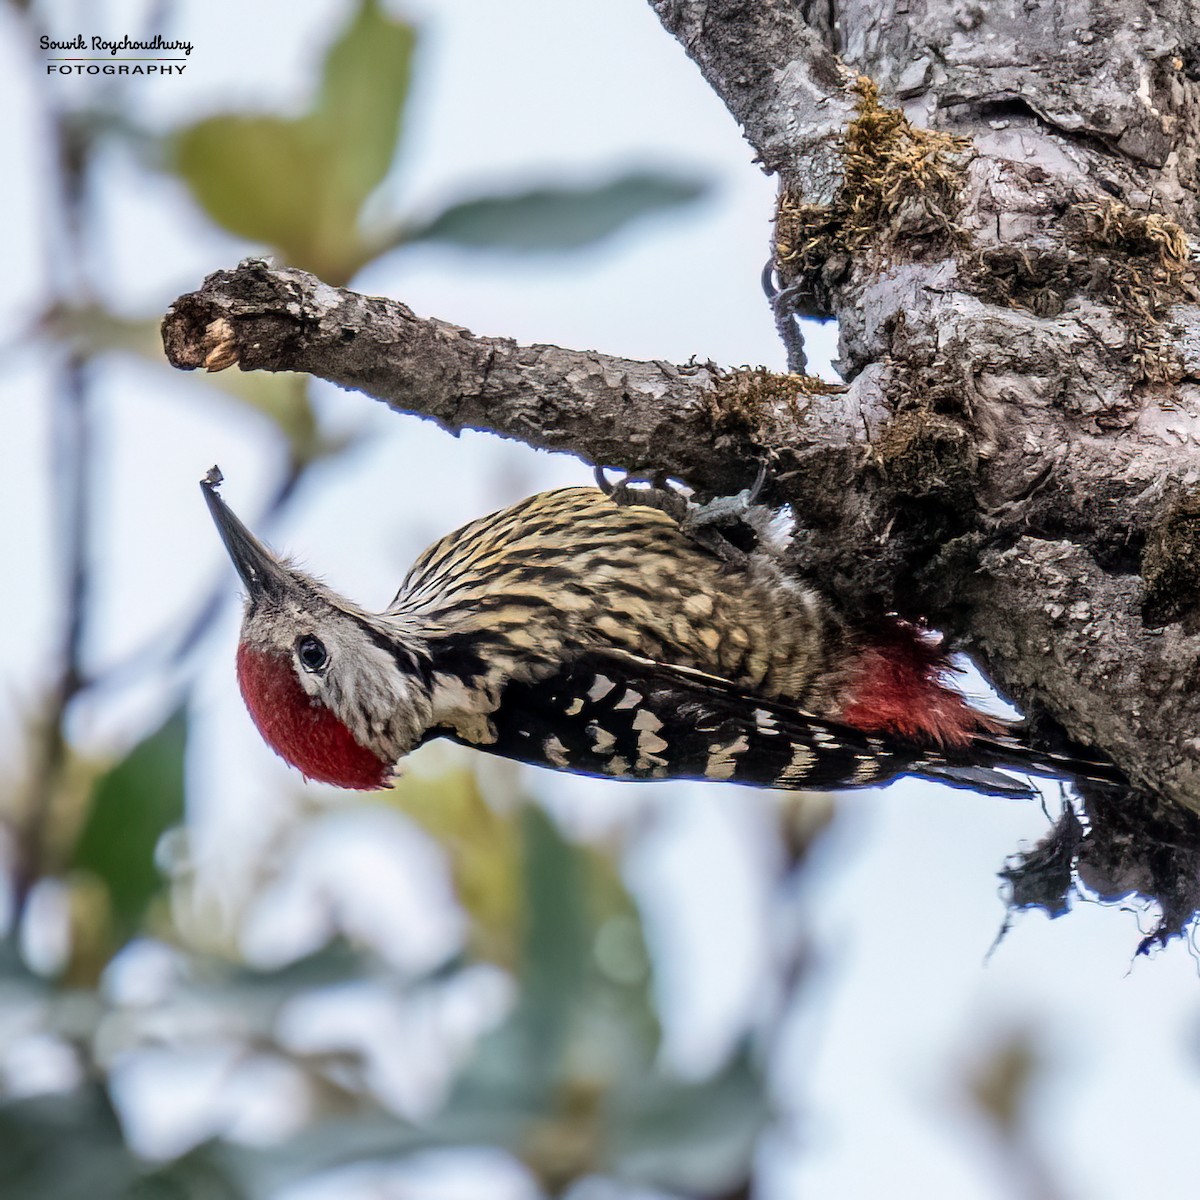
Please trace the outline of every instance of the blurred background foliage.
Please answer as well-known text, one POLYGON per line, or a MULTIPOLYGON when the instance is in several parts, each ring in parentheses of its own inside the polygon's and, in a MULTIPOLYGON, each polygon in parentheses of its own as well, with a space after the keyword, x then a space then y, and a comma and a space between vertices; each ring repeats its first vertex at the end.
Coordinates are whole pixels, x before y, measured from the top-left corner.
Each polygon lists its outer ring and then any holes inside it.
MULTIPOLYGON (((175 178, 211 224, 262 252, 343 285, 392 254, 434 243, 521 260, 590 248, 650 216, 675 213, 705 197, 709 182, 688 171, 594 168, 594 184, 505 181, 427 211, 394 211, 384 182, 403 175, 410 96, 423 34, 374 0, 347 0, 299 113, 226 112, 156 133, 121 82, 93 88, 81 107, 63 89, 41 88, 37 118, 50 144, 56 199, 38 235, 55 242, 53 294, 24 331, 60 367, 53 397, 56 546, 62 593, 48 687, 27 718, 23 762, 2 769, 0 851, 7 888, 0 953, 0 1199, 5 1200, 311 1200, 348 1193, 396 1197, 388 1171, 433 1152, 483 1152, 521 1174, 523 1193, 591 1200, 618 1196, 749 1197, 765 1144, 792 1135, 771 1066, 811 967, 801 912, 812 847, 832 817, 829 801, 794 795, 770 807, 775 918, 782 930, 749 1027, 718 1063, 686 1076, 662 1055, 662 993, 645 916, 625 880, 643 832, 636 821, 586 837, 527 796, 507 766, 471 756, 408 772, 392 792, 356 799, 296 786, 252 888, 216 898, 197 883, 187 767, 191 665, 230 590, 229 574, 181 623, 97 670, 87 660, 85 635, 104 569, 86 514, 97 488, 96 365, 118 358, 166 373, 157 327, 169 295, 151 297, 141 311, 95 281, 98 182, 118 146, 137 166, 123 186, 175 178), (453 893, 457 949, 427 962, 399 961, 344 913, 327 913, 325 943, 265 955, 246 951, 256 919, 330 821, 351 811, 433 846, 453 893), (87 755, 70 736, 75 702, 141 679, 154 679, 165 699, 158 726, 113 761, 87 755), (140 1129, 156 1106, 186 1108, 196 1092, 260 1113, 249 1134, 231 1122, 164 1146, 140 1129), (342 1034, 313 1035, 314 1014, 343 1013, 342 1034), (132 1104, 143 1069, 158 1081, 149 1103, 132 1104)), ((214 403, 233 402, 261 416, 284 449, 281 477, 255 523, 279 519, 308 480, 356 449, 356 432, 325 427, 305 377, 226 372, 197 381, 214 403)), ((1022 1195, 1058 1195, 1025 1117, 1046 1063, 1036 1036, 1020 1025, 971 1065, 961 1100, 988 1128, 1022 1195)), ((30 52, 58 9, 6 0, 30 52)), ((144 36, 171 31, 172 4, 153 4, 144 36)))

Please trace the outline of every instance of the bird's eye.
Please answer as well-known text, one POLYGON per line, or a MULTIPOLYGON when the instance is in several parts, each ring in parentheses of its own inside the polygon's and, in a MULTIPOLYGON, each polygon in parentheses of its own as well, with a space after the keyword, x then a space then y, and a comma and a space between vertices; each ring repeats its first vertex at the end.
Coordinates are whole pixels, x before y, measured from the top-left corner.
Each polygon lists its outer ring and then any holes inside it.
POLYGON ((304 635, 297 642, 297 653, 301 664, 305 670, 312 672, 320 671, 328 661, 328 654, 324 645, 319 639, 312 635, 304 635))

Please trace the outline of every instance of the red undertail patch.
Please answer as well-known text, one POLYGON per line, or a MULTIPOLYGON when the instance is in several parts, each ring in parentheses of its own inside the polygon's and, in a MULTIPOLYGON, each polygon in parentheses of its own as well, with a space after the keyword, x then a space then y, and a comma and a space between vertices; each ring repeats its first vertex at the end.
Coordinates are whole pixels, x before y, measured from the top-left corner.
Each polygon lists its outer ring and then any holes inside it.
POLYGON ((977 710, 958 692, 947 686, 946 680, 956 670, 931 636, 906 623, 895 621, 890 629, 867 645, 860 655, 854 674, 845 691, 839 718, 862 731, 890 733, 913 742, 949 748, 964 748, 975 736, 1002 733, 1006 724, 977 710))
POLYGON ((359 744, 343 723, 328 708, 306 695, 288 657, 254 650, 242 644, 237 651, 237 677, 246 706, 262 737, 280 756, 312 780, 358 790, 374 790, 388 785, 392 766, 359 744))

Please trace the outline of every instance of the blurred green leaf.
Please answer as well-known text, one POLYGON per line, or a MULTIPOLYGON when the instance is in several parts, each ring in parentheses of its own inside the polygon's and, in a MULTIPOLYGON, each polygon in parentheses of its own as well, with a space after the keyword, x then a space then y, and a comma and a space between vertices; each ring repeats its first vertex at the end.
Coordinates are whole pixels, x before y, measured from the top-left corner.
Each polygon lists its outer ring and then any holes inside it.
MULTIPOLYGON (((363 1161, 394 1161, 431 1147, 495 1145, 521 1158, 551 1195, 595 1173, 699 1196, 716 1194, 746 1181, 758 1135, 770 1117, 765 1081, 755 1057, 744 1050, 710 1079, 685 1083, 665 1073, 658 1060, 658 1032, 638 912, 623 884, 611 848, 571 843, 544 812, 531 804, 509 814, 491 813, 491 820, 515 829, 521 862, 517 1002, 505 1021, 480 1040, 441 1111, 415 1124, 368 1108, 355 1115, 317 1121, 296 1138, 262 1151, 222 1146, 221 1162, 237 1164, 237 1177, 268 1193, 319 1171, 363 1161)), ((446 781, 408 787, 404 811, 426 816, 453 839, 461 836, 463 815, 476 811, 477 792, 469 776, 453 772, 446 781), (462 809, 451 817, 437 811, 436 796, 462 809)), ((261 973, 264 987, 289 989, 327 982, 356 967, 352 951, 338 943, 279 972, 261 973)))
POLYGON ((498 812, 484 800, 474 771, 460 769, 429 775, 413 771, 402 775, 393 788, 379 795, 380 802, 399 809, 437 841, 448 856, 459 901, 470 916, 470 947, 476 956, 513 970, 519 957, 517 929, 521 900, 521 847, 518 827, 512 811, 498 812))
POLYGON ((514 1010, 503 1024, 482 1038, 446 1105, 429 1128, 447 1142, 474 1140, 518 1150, 529 1122, 554 1110, 559 1089, 567 1082, 567 1058, 570 1041, 591 983, 589 918, 584 849, 566 841, 546 814, 534 805, 525 805, 518 816, 523 866, 518 1000, 514 1010))
POLYGON ((46 981, 31 970, 19 950, 16 934, 10 930, 9 935, 0 940, 0 996, 5 989, 11 989, 14 993, 27 987, 42 991, 46 990, 46 981))
POLYGON ((70 1092, 41 1095, 0 1105, 0 1193, 8 1200, 241 1200, 245 1194, 205 1146, 166 1166, 145 1165, 126 1147, 117 1117, 105 1092, 96 1086, 70 1092))
POLYGON ((612 975, 595 955, 599 934, 616 915, 631 926, 623 934, 628 954, 644 953, 635 907, 620 883, 608 850, 568 842, 545 813, 531 804, 519 813, 522 854, 522 930, 517 1003, 506 1021, 482 1039, 442 1111, 426 1125, 429 1132, 445 1144, 491 1143, 520 1156, 552 1192, 568 1180, 605 1167, 607 1137, 602 1118, 605 1096, 615 1087, 646 1079, 653 1070, 659 1031, 652 1007, 648 974, 643 971, 612 975))
POLYGON ((161 834, 184 819, 184 756, 186 740, 186 719, 182 710, 172 715, 163 726, 135 747, 126 758, 97 780, 92 793, 88 814, 74 849, 70 865, 100 879, 106 888, 118 934, 123 940, 136 931, 150 901, 164 886, 155 862, 155 850, 161 834))
POLYGON ((526 805, 520 814, 524 863, 523 948, 519 975, 520 997, 516 1020, 526 1041, 526 1071, 548 1086, 561 1074, 561 1062, 575 1009, 586 996, 594 932, 589 921, 586 866, 583 849, 566 841, 546 813, 535 805, 526 805))
POLYGON ((395 154, 410 77, 415 34, 412 27, 384 16, 375 0, 362 0, 353 20, 329 51, 314 108, 302 117, 220 115, 185 128, 176 138, 174 165, 200 204, 218 224, 238 235, 277 248, 291 264, 312 271, 330 283, 343 284, 378 250, 363 239, 358 219, 364 202, 386 175, 395 154))
POLYGON ((764 1074, 751 1054, 743 1049, 718 1075, 694 1084, 668 1078, 659 1070, 641 1081, 630 1081, 607 1097, 606 1120, 609 1171, 627 1182, 694 1195, 712 1195, 729 1193, 749 1176, 756 1142, 772 1115, 764 1074))
POLYGON ((0 1105, 0 1155, 6 1194, 26 1200, 95 1200, 119 1196, 131 1181, 137 1167, 123 1140, 118 1122, 105 1093, 100 1088, 89 1088, 69 1093, 42 1095, 0 1105))
POLYGON ((281 997, 291 997, 301 991, 341 984, 365 978, 379 965, 374 956, 339 937, 313 952, 274 968, 238 967, 227 976, 230 988, 261 990, 271 993, 278 992, 281 997))
POLYGON ((209 118, 183 131, 177 139, 175 164, 196 198, 214 221, 236 235, 277 248, 291 264, 316 271, 330 270, 330 265, 353 256, 357 248, 357 204, 346 209, 335 183, 336 171, 323 140, 324 129, 309 117, 292 120, 271 116, 223 115, 209 118))
POLYGON ((441 1141, 421 1128, 377 1110, 320 1120, 308 1125, 301 1134, 262 1148, 228 1143, 222 1144, 213 1155, 252 1191, 254 1197, 274 1197, 290 1186, 317 1174, 353 1164, 396 1160, 413 1153, 441 1146, 441 1141))
POLYGON ((350 196, 365 198, 387 175, 398 146, 410 84, 416 37, 413 27, 383 16, 376 0, 365 0, 341 38, 332 46, 325 64, 323 82, 314 115, 324 124, 330 144, 337 146, 340 180, 350 196))
POLYGON ((121 317, 99 303, 74 307, 60 303, 45 314, 41 328, 52 337, 67 344, 76 352, 90 356, 113 351, 125 351, 167 366, 160 332, 161 318, 133 319, 121 317))
MULTIPOLYGON (((156 1169, 142 1168, 145 1173, 134 1180, 128 1191, 128 1200, 246 1200, 249 1194, 228 1168, 219 1147, 206 1145, 198 1148, 182 1158, 156 1169)), ((101 1200, 93 1194, 90 1200, 101 1200)))
POLYGON ((464 247, 499 250, 560 252, 591 245, 640 218, 692 204, 707 193, 707 185, 697 180, 650 172, 629 173, 601 185, 575 187, 545 187, 504 195, 485 196, 453 205, 421 227, 405 232, 405 242, 436 241, 464 247))

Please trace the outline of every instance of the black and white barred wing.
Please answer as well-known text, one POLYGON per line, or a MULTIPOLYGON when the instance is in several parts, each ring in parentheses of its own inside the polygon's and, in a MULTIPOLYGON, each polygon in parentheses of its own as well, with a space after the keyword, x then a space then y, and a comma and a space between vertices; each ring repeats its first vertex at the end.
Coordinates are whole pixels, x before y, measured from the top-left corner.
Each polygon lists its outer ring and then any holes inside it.
MULTIPOLYGON (((798 708, 765 699, 701 671, 661 664, 621 650, 592 651, 538 683, 508 683, 491 718, 496 739, 478 748, 521 761, 610 778, 715 780, 786 789, 840 789, 877 785, 910 771, 939 777, 949 765, 924 750, 821 719, 798 708)), ((956 770, 946 769, 946 781, 980 789, 1028 794, 1028 787, 993 771, 970 772, 970 778, 958 778, 956 770)))

